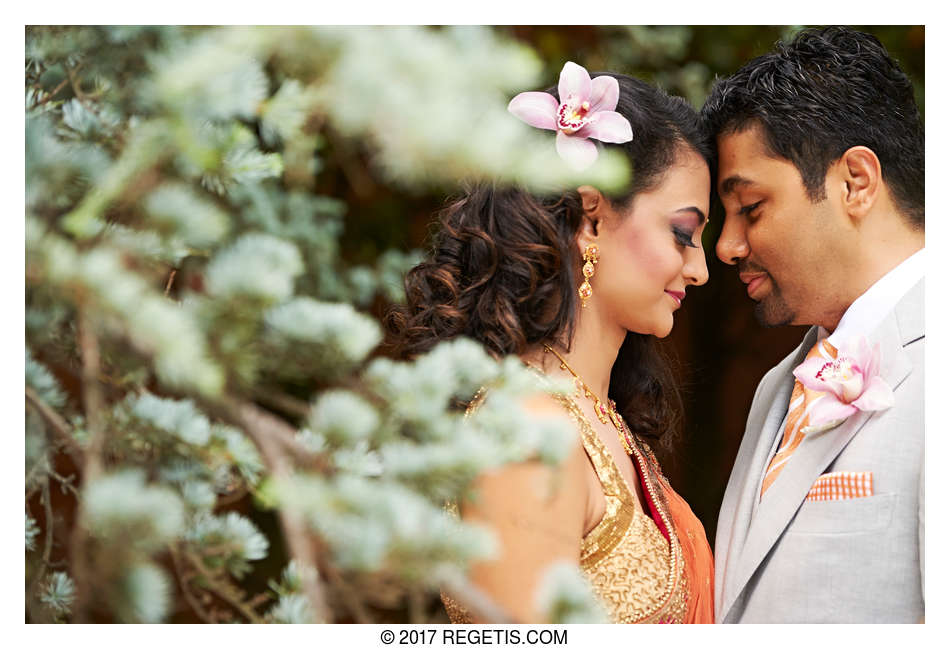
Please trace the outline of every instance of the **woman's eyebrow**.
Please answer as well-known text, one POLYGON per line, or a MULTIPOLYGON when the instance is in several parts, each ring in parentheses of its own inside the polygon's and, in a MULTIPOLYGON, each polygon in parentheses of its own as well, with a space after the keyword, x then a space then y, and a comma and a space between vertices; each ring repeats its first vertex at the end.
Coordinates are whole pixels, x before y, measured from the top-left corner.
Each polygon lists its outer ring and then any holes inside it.
POLYGON ((675 210, 676 213, 688 212, 692 212, 696 214, 698 220, 697 225, 701 225, 706 222, 707 218, 704 212, 697 207, 693 206, 688 206, 690 207, 685 207, 675 210))

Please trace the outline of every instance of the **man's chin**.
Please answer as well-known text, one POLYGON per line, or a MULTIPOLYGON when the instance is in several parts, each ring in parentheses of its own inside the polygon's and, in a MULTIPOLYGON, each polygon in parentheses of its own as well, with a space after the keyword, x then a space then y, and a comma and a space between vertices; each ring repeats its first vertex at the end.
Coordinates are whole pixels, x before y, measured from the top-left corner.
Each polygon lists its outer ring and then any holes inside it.
POLYGON ((772 296, 767 296, 755 304, 754 313, 756 319, 760 325, 767 327, 775 327, 788 325, 792 323, 794 319, 794 315, 784 302, 776 304, 774 299, 770 299, 772 296))

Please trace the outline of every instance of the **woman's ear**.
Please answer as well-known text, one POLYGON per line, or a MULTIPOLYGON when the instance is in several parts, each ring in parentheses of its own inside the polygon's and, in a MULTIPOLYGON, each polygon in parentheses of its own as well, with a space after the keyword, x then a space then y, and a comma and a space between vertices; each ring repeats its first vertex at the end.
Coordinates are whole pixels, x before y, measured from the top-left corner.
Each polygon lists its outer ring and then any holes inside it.
POLYGON ((599 229, 608 205, 607 200, 599 190, 589 185, 582 185, 577 190, 580 197, 583 214, 581 222, 577 235, 577 241, 581 254, 588 244, 597 243, 599 229))

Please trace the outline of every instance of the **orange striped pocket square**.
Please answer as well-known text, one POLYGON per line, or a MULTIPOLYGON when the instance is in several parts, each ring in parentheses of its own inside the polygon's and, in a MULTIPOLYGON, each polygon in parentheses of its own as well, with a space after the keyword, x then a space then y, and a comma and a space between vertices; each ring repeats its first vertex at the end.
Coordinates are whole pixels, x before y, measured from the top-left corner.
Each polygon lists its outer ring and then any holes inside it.
POLYGON ((867 497, 873 495, 873 479, 872 472, 851 472, 843 471, 824 474, 817 479, 806 496, 806 501, 818 501, 839 500, 867 497))

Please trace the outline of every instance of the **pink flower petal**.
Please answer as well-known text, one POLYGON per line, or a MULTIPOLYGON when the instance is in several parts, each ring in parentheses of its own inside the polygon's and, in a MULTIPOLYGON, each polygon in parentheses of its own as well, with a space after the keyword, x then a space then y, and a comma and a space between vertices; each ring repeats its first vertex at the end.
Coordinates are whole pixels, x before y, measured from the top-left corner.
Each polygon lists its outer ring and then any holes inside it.
POLYGON ((591 79, 586 69, 568 60, 562 69, 559 80, 558 91, 560 102, 565 103, 571 95, 577 98, 577 102, 589 101, 591 93, 591 79))
POLYGON ((869 343, 866 336, 861 336, 843 345, 838 354, 838 358, 849 358, 864 371, 872 377, 877 372, 867 372, 873 358, 873 354, 869 343))
POLYGON ((859 397, 863 392, 865 388, 865 377, 857 366, 852 366, 850 378, 834 381, 834 383, 840 386, 842 392, 838 395, 840 400, 850 403, 859 397))
POLYGON ((810 411, 808 420, 810 426, 820 426, 828 422, 846 418, 856 412, 857 408, 850 404, 844 404, 839 401, 829 394, 824 394, 815 402, 810 411))
POLYGON ((604 142, 615 143, 622 143, 632 140, 632 129, 628 120, 622 114, 612 111, 599 111, 594 117, 591 123, 584 127, 578 134, 586 137, 590 137, 604 142))
POLYGON ((824 365, 826 361, 820 357, 816 357, 811 359, 807 359, 793 370, 793 375, 808 389, 819 391, 827 391, 826 384, 822 381, 815 377, 824 365))
POLYGON ((602 75, 592 79, 590 98, 590 112, 605 111, 615 111, 619 99, 619 86, 618 81, 614 77, 606 75, 602 75))
POLYGON ((534 127, 552 130, 556 130, 556 115, 558 107, 558 102, 553 96, 545 92, 522 92, 513 98, 508 105, 508 111, 520 119, 534 127))
POLYGON ((879 343, 875 343, 874 347, 870 352, 870 359, 865 371, 866 376, 878 376, 880 371, 880 347, 879 343))
POLYGON ((559 154, 570 166, 576 170, 582 170, 590 166, 597 158, 598 152, 595 144, 586 138, 568 135, 559 130, 556 137, 556 148, 559 154))
POLYGON ((875 411, 889 408, 894 405, 894 399, 893 392, 889 385, 879 376, 875 376, 868 382, 862 395, 851 404, 860 410, 865 411, 875 411))

